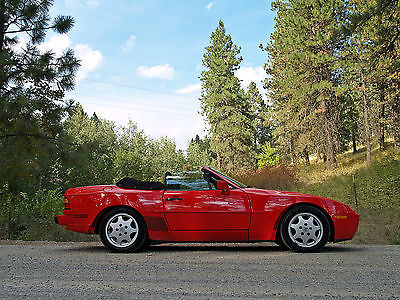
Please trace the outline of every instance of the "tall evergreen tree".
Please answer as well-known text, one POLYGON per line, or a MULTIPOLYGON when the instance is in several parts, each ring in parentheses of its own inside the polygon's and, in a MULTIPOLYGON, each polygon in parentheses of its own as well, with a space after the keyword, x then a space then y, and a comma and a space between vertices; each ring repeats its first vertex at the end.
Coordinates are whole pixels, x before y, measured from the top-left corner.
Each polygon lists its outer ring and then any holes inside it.
POLYGON ((368 66, 368 74, 367 79, 371 79, 373 85, 378 98, 378 120, 379 128, 376 132, 379 138, 380 149, 384 149, 385 132, 386 128, 390 128, 395 141, 396 148, 400 150, 400 53, 400 1, 396 0, 380 0, 374 1, 365 0, 350 3, 349 10, 351 10, 350 22, 343 27, 351 39, 353 36, 360 37, 359 32, 364 32, 363 36, 367 45, 370 47, 368 66))
POLYGON ((335 35, 343 16, 344 2, 335 0, 322 1, 290 0, 279 0, 272 3, 273 9, 277 11, 275 30, 271 36, 271 43, 265 48, 268 52, 270 59, 266 66, 267 73, 272 77, 266 79, 266 84, 269 89, 275 112, 278 138, 282 149, 287 149, 293 160, 311 150, 323 153, 326 158, 329 167, 334 168, 337 164, 336 156, 338 152, 340 113, 340 99, 337 94, 340 73, 337 66, 338 52, 343 42, 340 35, 335 35))
POLYGON ((374 3, 375 17, 372 18, 373 26, 377 26, 377 33, 374 42, 377 47, 374 57, 376 61, 375 67, 380 73, 378 85, 380 91, 381 119, 381 148, 384 138, 385 112, 385 106, 387 105, 389 109, 389 115, 388 122, 391 128, 395 143, 395 147, 400 151, 400 1, 396 0, 381 0, 374 3))
POLYGON ((53 5, 53 0, 0 0, 0 184, 8 182, 11 190, 17 191, 28 188, 22 179, 34 176, 34 171, 41 168, 40 163, 43 154, 52 151, 48 147, 54 147, 61 129, 61 122, 65 111, 71 104, 64 101, 64 93, 74 87, 75 74, 79 66, 79 62, 74 56, 72 50, 67 50, 58 58, 50 51, 41 52, 36 46, 43 41, 48 30, 53 30, 61 34, 68 32, 72 27, 74 22, 72 17, 58 16, 51 22, 48 9, 53 5), (20 41, 21 36, 29 40, 25 47, 20 41))
POLYGON ((270 119, 267 107, 263 99, 261 94, 258 89, 255 82, 252 81, 249 85, 246 93, 249 98, 252 112, 253 116, 254 139, 254 143, 257 148, 257 153, 262 145, 267 142, 271 142, 272 138, 272 123, 270 119))
POLYGON ((239 69, 239 65, 242 60, 240 56, 240 48, 233 43, 230 35, 226 33, 223 21, 219 21, 217 29, 211 34, 210 45, 206 47, 202 62, 206 70, 201 73, 202 89, 202 93, 200 98, 202 113, 205 117, 209 125, 209 132, 211 140, 211 150, 216 154, 218 167, 230 170, 241 168, 250 168, 255 166, 254 144, 252 138, 254 128, 251 113, 251 105, 243 90, 241 89, 239 80, 234 73, 239 69))
MULTIPOLYGON (((374 16, 369 21, 358 27, 354 28, 351 34, 347 36, 347 41, 346 46, 343 52, 344 59, 343 68, 345 71, 345 90, 348 89, 347 93, 352 95, 355 104, 358 108, 362 117, 359 127, 363 129, 363 141, 366 146, 366 158, 368 164, 371 160, 372 144, 374 141, 373 136, 378 137, 382 151, 384 147, 384 138, 386 126, 385 117, 385 108, 386 104, 385 95, 387 88, 385 83, 387 79, 380 65, 374 56, 378 46, 377 41, 380 35, 379 30, 380 17, 374 16)), ((374 4, 370 1, 364 0, 348 8, 348 16, 350 20, 356 16, 369 11, 374 4)))

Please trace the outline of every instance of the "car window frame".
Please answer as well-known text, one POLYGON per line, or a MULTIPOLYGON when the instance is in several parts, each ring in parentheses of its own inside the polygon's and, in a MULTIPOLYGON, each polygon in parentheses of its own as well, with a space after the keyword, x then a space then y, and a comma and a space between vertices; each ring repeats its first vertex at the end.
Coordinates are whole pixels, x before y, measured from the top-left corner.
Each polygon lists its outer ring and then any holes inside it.
MULTIPOLYGON (((175 192, 182 191, 210 191, 217 190, 216 186, 216 182, 214 186, 210 181, 209 181, 205 179, 205 171, 207 170, 201 170, 201 173, 203 173, 203 175, 200 179, 204 180, 205 183, 207 183, 208 189, 174 189, 168 188, 167 177, 169 176, 173 176, 173 174, 169 172, 166 173, 165 178, 165 191, 177 191, 175 192)), ((216 175, 210 172, 208 172, 212 175, 216 175)), ((186 186, 188 186, 187 184, 186 186)))

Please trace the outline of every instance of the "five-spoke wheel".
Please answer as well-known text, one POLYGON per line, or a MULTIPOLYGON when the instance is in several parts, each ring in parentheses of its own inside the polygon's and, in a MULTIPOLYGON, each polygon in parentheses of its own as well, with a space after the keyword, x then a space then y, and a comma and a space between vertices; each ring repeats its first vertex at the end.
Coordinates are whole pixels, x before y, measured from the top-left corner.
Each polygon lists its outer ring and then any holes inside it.
POLYGON ((310 252, 320 250, 327 242, 330 235, 330 226, 327 217, 322 212, 322 211, 315 207, 302 205, 303 206, 298 206, 291 209, 286 213, 282 219, 280 226, 279 235, 280 238, 287 247, 295 251, 304 252, 310 252))
POLYGON ((104 245, 115 252, 130 252, 138 250, 144 243, 147 237, 147 231, 146 226, 141 216, 136 211, 126 208, 120 207, 107 212, 102 218, 99 225, 99 230, 101 239, 104 245))

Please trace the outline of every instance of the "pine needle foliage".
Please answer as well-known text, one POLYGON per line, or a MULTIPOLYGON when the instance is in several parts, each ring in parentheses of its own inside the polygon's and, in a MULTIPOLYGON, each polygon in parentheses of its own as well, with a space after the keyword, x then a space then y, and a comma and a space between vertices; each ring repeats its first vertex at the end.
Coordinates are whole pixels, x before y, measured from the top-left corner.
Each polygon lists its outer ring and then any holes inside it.
POLYGON ((40 51, 37 46, 44 41, 47 31, 52 30, 63 35, 72 28, 74 21, 71 16, 58 16, 51 20, 49 12, 54 1, 46 0, 0 0, 0 185, 8 183, 11 191, 18 191, 28 187, 22 183, 34 173, 38 174, 42 172, 49 153, 57 151, 59 135, 62 129, 61 123, 67 109, 71 107, 71 102, 64 99, 65 92, 73 89, 75 82, 75 75, 80 65, 72 50, 68 49, 60 56, 55 55, 52 51, 40 51))
POLYGON ((217 165, 219 169, 233 170, 240 167, 247 168, 251 168, 255 166, 255 151, 253 138, 254 128, 250 101, 241 87, 239 79, 235 75, 235 71, 239 70, 242 59, 240 55, 240 47, 234 44, 230 35, 226 33, 224 23, 220 20, 217 29, 211 34, 210 43, 203 56, 203 65, 206 69, 201 73, 202 91, 200 99, 201 105, 201 111, 209 126, 209 134, 211 141, 211 150, 216 153, 217 161, 217 165))

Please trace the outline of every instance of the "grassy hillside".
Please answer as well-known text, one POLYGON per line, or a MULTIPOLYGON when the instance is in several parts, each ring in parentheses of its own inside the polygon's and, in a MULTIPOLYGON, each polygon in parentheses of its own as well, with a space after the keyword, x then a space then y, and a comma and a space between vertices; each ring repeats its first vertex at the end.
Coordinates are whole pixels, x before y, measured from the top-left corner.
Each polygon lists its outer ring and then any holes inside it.
MULTIPOLYGON (((284 166, 261 169, 254 172, 248 172, 233 174, 231 175, 249 185, 270 189, 290 190, 328 197, 342 202, 349 205, 360 213, 360 224, 358 233, 350 243, 392 244, 400 244, 400 153, 396 151, 389 145, 388 150, 381 152, 375 149, 372 154, 372 163, 368 166, 365 161, 365 149, 355 154, 347 153, 338 156, 338 168, 334 170, 328 170, 322 161, 312 160, 310 166, 302 165, 295 168, 284 166), (355 206, 352 174, 355 174, 356 187, 358 202, 358 210, 355 206)), ((0 239, 9 238, 8 229, 11 228, 10 237, 14 239, 35 240, 92 240, 98 238, 66 231, 54 223, 54 215, 62 213, 63 201, 62 196, 59 191, 45 191, 32 196, 22 194, 17 204, 6 199, 7 195, 0 193, 0 197, 5 198, 0 203, 0 239)))
POLYGON ((334 170, 327 170, 323 162, 312 161, 310 166, 300 166, 298 175, 300 181, 293 190, 328 197, 345 203, 356 209, 353 181, 352 177, 354 173, 358 205, 358 211, 360 215, 360 224, 359 231, 353 242, 362 243, 381 243, 400 244, 400 153, 396 151, 389 145, 388 150, 381 152, 375 148, 372 154, 372 163, 368 166, 365 161, 365 150, 363 149, 356 154, 348 153, 343 154, 338 157, 338 168, 334 170))

